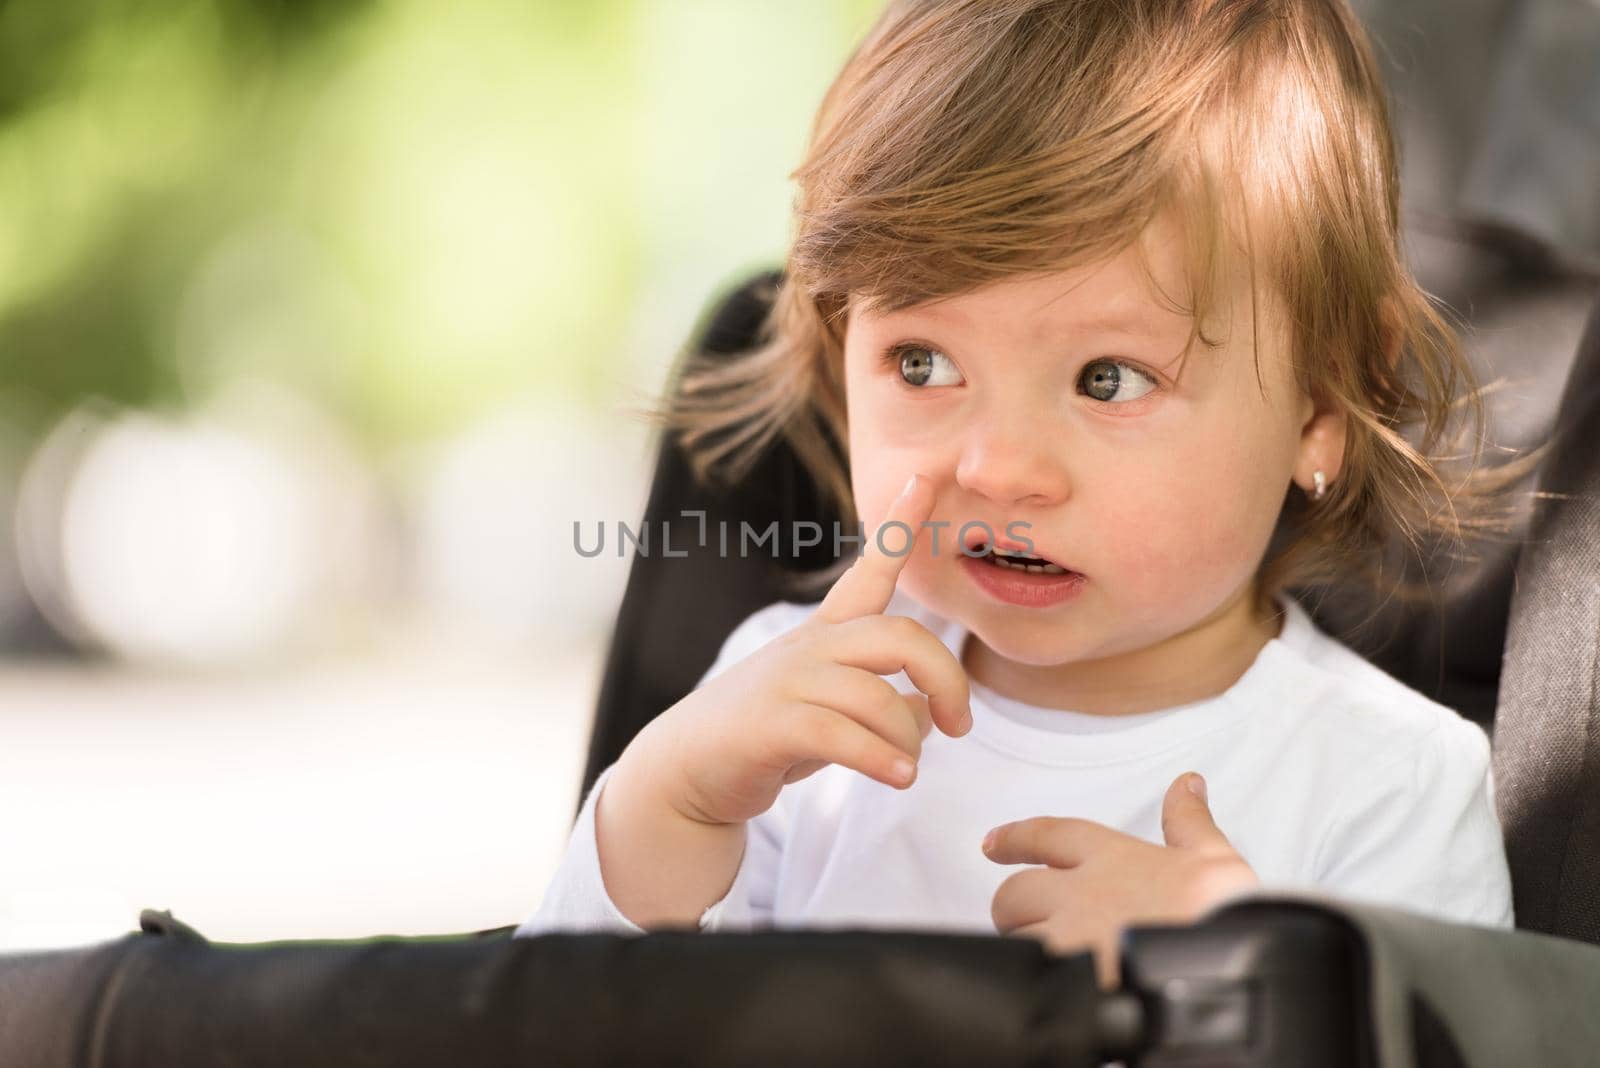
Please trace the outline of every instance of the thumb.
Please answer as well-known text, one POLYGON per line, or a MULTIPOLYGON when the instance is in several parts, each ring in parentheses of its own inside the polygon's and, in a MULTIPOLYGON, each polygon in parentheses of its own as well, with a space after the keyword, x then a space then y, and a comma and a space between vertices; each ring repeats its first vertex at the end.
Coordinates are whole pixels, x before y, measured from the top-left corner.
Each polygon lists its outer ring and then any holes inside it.
POLYGON ((1162 809, 1162 829, 1166 845, 1184 848, 1201 848, 1220 845, 1231 849, 1227 839, 1217 827, 1209 809, 1204 779, 1197 773, 1191 772, 1179 776, 1169 788, 1164 798, 1162 809))

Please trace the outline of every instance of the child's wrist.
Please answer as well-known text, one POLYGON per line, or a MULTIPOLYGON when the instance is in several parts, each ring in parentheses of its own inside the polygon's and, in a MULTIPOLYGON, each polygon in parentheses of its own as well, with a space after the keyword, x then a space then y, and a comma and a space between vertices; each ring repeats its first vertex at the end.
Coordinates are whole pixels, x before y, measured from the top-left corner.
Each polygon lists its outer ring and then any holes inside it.
POLYGON ((657 751, 658 740, 651 730, 653 723, 646 726, 622 754, 617 771, 629 779, 629 792, 652 810, 661 819, 678 819, 697 825, 721 827, 739 826, 711 818, 694 804, 680 769, 657 751))
POLYGON ((635 925, 647 929, 669 926, 695 926, 704 910, 728 892, 744 850, 744 824, 707 825, 685 817, 661 796, 644 761, 623 761, 612 771, 597 799, 595 815, 596 846, 604 888, 618 910, 635 925))

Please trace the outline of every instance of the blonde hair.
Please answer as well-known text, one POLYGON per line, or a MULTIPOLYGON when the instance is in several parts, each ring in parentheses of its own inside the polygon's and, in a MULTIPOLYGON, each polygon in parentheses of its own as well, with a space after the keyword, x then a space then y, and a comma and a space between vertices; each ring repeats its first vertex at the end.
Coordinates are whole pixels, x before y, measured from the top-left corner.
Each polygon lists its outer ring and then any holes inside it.
POLYGON ((1291 490, 1257 583, 1263 597, 1353 568, 1390 594, 1400 587, 1381 565, 1386 548, 1505 527, 1487 504, 1510 479, 1479 470, 1483 403, 1452 326, 1412 278, 1400 252, 1398 168, 1383 87, 1365 32, 1342 0, 893 0, 848 59, 821 103, 797 180, 792 248, 755 348, 735 359, 690 353, 656 418, 680 437, 697 473, 706 481, 735 482, 778 438, 786 441, 845 523, 856 522, 848 468, 843 356, 846 315, 852 298, 889 312, 1028 272, 1092 264, 1134 245, 1159 213, 1172 210, 1185 227, 1195 340, 1216 344, 1201 331, 1242 248, 1254 302, 1267 284, 1282 303, 1301 387, 1345 411, 1349 428, 1340 474, 1321 501, 1291 490), (1467 476, 1448 477, 1451 461, 1466 462, 1467 476), (1466 454, 1439 454, 1466 441, 1466 454))

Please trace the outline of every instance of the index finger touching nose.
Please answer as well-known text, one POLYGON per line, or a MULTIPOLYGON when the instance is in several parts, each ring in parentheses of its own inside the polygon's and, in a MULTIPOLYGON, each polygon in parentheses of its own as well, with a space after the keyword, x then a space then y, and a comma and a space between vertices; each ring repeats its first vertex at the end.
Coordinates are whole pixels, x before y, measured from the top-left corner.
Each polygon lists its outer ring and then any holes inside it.
POLYGON ((867 536, 861 555, 835 584, 821 603, 814 617, 820 621, 836 623, 868 615, 880 614, 887 608, 905 564, 914 550, 922 524, 931 512, 933 496, 925 479, 914 473, 876 531, 867 536), (897 547, 903 534, 905 543, 903 550, 897 547), (899 532, 891 524, 903 528, 899 532))

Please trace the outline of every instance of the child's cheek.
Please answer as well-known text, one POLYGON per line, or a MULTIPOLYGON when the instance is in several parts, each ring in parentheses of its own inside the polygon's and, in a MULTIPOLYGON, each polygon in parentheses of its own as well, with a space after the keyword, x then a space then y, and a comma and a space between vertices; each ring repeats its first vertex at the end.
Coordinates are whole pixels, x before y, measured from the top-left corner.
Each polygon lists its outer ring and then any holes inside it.
POLYGON ((939 429, 931 419, 906 410, 910 405, 885 403, 870 394, 851 403, 849 434, 851 477, 858 513, 870 528, 881 519, 912 473, 919 473, 941 485, 951 466, 947 456, 952 437, 939 429))
POLYGON ((1262 517, 1259 493, 1238 484, 1228 486, 1209 479, 1170 478, 1144 482, 1143 492, 1109 496, 1098 513, 1102 519, 1096 563, 1102 577, 1115 584, 1135 601, 1143 605, 1181 607, 1186 614, 1203 614, 1239 587, 1252 574, 1266 546, 1274 516, 1262 517))
MULTIPOLYGON (((886 440, 874 442, 871 448, 858 452, 852 447, 852 485, 863 537, 862 552, 873 548, 881 523, 912 472, 933 479, 937 493, 948 493, 948 485, 938 452, 886 440)), ((942 571, 958 553, 956 545, 957 523, 936 506, 933 521, 947 521, 943 528, 927 526, 913 532, 917 538, 900 576, 897 588, 923 604, 937 603, 942 571)), ((905 551, 909 532, 898 527, 882 531, 882 544, 888 553, 898 555, 905 551)), ((851 543, 840 542, 847 555, 855 550, 851 543)), ((843 529, 842 534, 849 535, 857 532, 843 529)))

